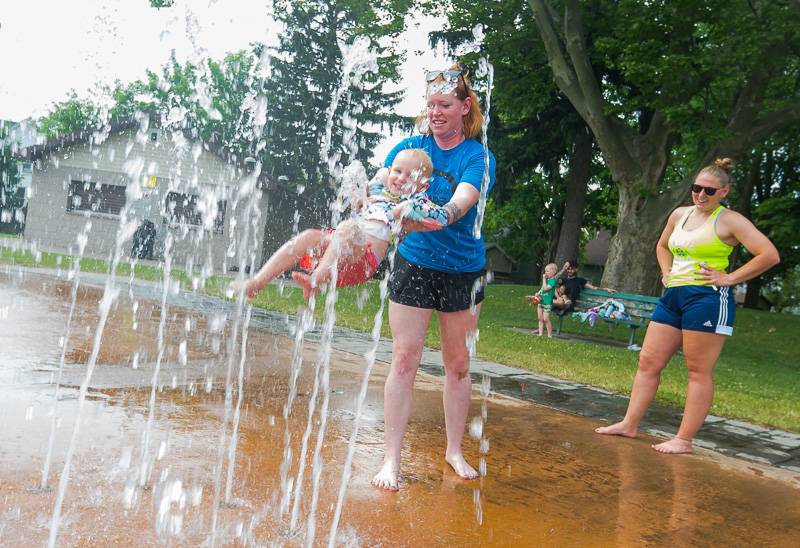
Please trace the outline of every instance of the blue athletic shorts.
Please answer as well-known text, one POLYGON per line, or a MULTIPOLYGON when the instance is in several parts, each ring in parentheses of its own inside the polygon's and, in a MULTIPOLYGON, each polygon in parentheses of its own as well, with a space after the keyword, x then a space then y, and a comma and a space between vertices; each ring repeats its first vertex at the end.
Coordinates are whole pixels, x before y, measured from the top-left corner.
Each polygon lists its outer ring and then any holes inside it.
POLYGON ((668 325, 683 330, 699 331, 720 334, 728 336, 732 335, 736 309, 732 289, 728 287, 721 287, 716 290, 712 287, 706 286, 679 286, 666 289, 660 299, 650 321, 668 325))

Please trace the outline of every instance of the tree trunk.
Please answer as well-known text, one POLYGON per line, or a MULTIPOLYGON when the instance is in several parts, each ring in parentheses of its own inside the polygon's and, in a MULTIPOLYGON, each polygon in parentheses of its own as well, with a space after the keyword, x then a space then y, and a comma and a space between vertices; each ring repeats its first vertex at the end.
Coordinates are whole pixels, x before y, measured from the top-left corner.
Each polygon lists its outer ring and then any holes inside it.
POLYGON ((629 293, 658 296, 661 292, 660 273, 656 258, 655 247, 651 242, 657 242, 669 215, 674 208, 667 206, 655 198, 648 199, 643 204, 641 196, 629 190, 627 186, 620 186, 619 191, 620 204, 618 214, 619 224, 617 232, 612 238, 602 282, 603 286, 629 293))
MULTIPOLYGON (((763 156, 757 153, 752 159, 748 175, 743 182, 737 189, 739 193, 733 209, 741 214, 749 220, 752 220, 752 206, 753 192, 761 176, 761 167, 763 156)), ((737 245, 732 253, 730 257, 730 262, 729 271, 733 271, 740 265, 742 253, 742 245, 737 245)))
MULTIPOLYGON (((593 64, 582 23, 581 4, 578 0, 564 0, 560 18, 555 8, 541 0, 529 0, 536 25, 543 42, 556 84, 573 105, 591 130, 615 182, 619 187, 618 232, 612 240, 603 280, 605 285, 645 294, 657 293, 660 276, 655 258, 654 245, 668 215, 688 194, 688 186, 677 186, 661 195, 664 175, 677 134, 664 113, 655 110, 646 127, 632 128, 627 120, 610 114, 602 83, 602 76, 593 64)), ((780 67, 788 54, 780 39, 774 43, 763 43, 757 61, 743 77, 745 85, 738 95, 730 113, 725 136, 711 146, 701 166, 706 165, 716 157, 740 155, 776 132, 800 122, 800 103, 790 101, 788 105, 776 110, 764 110, 766 91, 774 74, 787 69, 780 67)))
POLYGON ((762 282, 760 276, 747 281, 747 289, 745 297, 744 306, 746 308, 757 309, 760 305, 760 293, 762 282))
POLYGON ((576 133, 573 153, 570 162, 570 174, 567 182, 565 204, 555 261, 559 268, 568 260, 577 260, 581 228, 582 228, 587 187, 590 173, 592 157, 592 139, 588 129, 584 127, 576 133))

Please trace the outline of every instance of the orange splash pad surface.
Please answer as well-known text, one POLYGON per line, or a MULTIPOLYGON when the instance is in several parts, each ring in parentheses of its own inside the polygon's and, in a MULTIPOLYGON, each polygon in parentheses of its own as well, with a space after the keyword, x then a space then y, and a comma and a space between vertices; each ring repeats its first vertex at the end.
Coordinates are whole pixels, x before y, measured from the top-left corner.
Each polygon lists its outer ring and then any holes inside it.
MULTIPOLYGON (((235 381, 240 361, 228 359, 230 320, 223 327, 217 315, 168 306, 165 322, 163 355, 147 452, 142 441, 148 420, 153 368, 157 360, 161 303, 141 300, 136 307, 124 291, 111 310, 83 413, 59 526, 58 546, 135 545, 195 546, 213 541, 217 545, 307 545, 313 528, 315 545, 327 545, 365 363, 363 356, 334 352, 331 357, 329 418, 320 455, 321 471, 316 508, 312 516, 312 461, 320 420, 315 414, 308 438, 295 528, 291 527, 292 504, 282 513, 281 464, 288 463, 289 475, 297 479, 318 349, 307 343, 296 398, 287 422, 282 418, 289 391, 293 340, 251 328, 248 333, 241 407, 230 500, 225 497, 233 412, 239 391, 231 392, 225 443, 221 444, 226 405, 224 379, 231 362, 235 381), (139 486, 143 466, 147 480, 139 486)), ((436 545, 742 545, 793 546, 800 537, 800 482, 789 474, 712 455, 665 456, 648 449, 651 441, 594 436, 591 421, 500 396, 490 395, 485 430, 490 443, 486 476, 476 481, 461 481, 443 461, 444 435, 440 379, 419 373, 404 452, 403 479, 399 493, 382 492, 369 485, 382 460, 382 387, 388 367, 377 363, 370 380, 336 544, 411 546, 436 545)), ((33 276, 19 278, 0 275, 0 418, 3 436, 0 452, 0 543, 5 546, 33 546, 47 543, 58 483, 77 416, 77 395, 92 348, 102 288, 82 287, 78 292, 58 402, 53 397, 70 302, 71 283, 33 276), (40 489, 54 412, 57 423, 48 489, 40 489)), ((466 437, 466 457, 477 466, 479 443, 466 437)), ((470 416, 480 415, 480 397, 476 391, 470 416)))

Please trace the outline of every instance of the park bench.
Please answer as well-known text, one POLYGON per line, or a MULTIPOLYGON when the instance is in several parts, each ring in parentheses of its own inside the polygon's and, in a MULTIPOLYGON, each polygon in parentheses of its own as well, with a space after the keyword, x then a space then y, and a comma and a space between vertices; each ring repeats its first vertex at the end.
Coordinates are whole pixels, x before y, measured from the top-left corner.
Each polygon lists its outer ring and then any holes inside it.
POLYGON ((625 307, 625 311, 631 318, 624 320, 612 319, 598 315, 597 319, 613 324, 620 324, 629 327, 631 331, 628 343, 628 349, 638 350, 635 341, 636 329, 647 325, 659 299, 654 297, 632 294, 618 293, 611 293, 603 290, 589 289, 583 289, 575 303, 574 309, 566 312, 562 310, 554 309, 558 318, 556 336, 560 335, 563 321, 565 316, 570 315, 574 312, 585 312, 601 305, 608 299, 613 299, 620 302, 625 307))

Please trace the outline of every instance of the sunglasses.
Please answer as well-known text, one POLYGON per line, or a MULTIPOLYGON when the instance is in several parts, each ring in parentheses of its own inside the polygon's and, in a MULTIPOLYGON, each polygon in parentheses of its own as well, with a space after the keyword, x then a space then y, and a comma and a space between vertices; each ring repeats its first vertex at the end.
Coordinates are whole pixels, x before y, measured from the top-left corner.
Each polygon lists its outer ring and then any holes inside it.
POLYGON ((427 82, 431 82, 437 79, 440 75, 447 81, 451 82, 455 82, 459 76, 464 72, 460 70, 436 70, 426 72, 425 76, 427 82))
POLYGON ((691 188, 691 192, 699 194, 704 191, 707 196, 713 196, 720 189, 711 187, 706 187, 692 183, 691 188))

